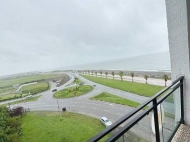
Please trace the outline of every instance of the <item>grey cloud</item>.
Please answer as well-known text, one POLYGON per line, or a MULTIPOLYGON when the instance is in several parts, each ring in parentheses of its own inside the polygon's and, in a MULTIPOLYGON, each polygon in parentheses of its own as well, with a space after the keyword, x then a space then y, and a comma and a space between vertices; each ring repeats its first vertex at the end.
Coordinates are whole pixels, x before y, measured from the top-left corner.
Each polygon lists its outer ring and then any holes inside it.
POLYGON ((0 60, 0 64, 4 66, 4 70, 0 70, 0 74, 13 73, 27 71, 61 67, 87 63, 91 62, 118 58, 143 54, 159 52, 168 50, 167 28, 166 21, 165 5, 164 0, 145 0, 141 1, 137 0, 103 0, 105 1, 99 0, 74 0, 70 1, 64 0, 56 0, 52 1, 42 0, 19 0, 15 1, 12 0, 8 1, 0 1, 0 32, 0 52, 1 56, 0 60), (15 71, 10 71, 10 67, 16 67, 20 68, 15 71))

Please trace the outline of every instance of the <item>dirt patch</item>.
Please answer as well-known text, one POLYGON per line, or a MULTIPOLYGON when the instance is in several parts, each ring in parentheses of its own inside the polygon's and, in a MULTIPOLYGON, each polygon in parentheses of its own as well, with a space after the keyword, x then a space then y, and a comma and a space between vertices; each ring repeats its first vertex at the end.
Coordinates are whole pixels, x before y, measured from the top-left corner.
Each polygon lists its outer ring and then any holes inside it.
POLYGON ((62 77, 61 81, 55 86, 58 87, 64 84, 70 80, 70 77, 69 76, 65 74, 63 78, 62 77))

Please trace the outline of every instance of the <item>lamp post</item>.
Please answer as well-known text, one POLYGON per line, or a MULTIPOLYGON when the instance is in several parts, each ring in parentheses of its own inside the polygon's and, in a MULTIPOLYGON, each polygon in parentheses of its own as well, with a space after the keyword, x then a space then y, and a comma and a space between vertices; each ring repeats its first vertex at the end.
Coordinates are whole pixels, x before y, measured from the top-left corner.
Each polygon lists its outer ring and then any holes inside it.
POLYGON ((58 98, 57 101, 58 109, 60 118, 61 120, 61 114, 59 105, 58 98))

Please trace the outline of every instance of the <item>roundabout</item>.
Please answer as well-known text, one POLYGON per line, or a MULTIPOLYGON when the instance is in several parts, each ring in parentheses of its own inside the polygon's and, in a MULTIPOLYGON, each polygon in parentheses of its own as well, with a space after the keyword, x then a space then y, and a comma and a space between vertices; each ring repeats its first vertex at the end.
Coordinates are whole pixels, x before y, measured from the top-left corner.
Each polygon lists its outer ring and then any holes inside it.
POLYGON ((89 85, 84 85, 80 86, 70 87, 59 91, 55 93, 54 92, 54 96, 53 94, 54 98, 59 98, 57 99, 62 98, 68 98, 77 97, 85 94, 88 93, 93 90, 93 87, 89 85))
MULTIPOLYGON (((49 82, 51 86, 51 90, 46 90, 48 91, 37 94, 42 96, 36 101, 22 103, 11 106, 17 106, 22 106, 25 108, 30 108, 31 111, 59 111, 63 108, 66 108, 67 111, 86 115, 96 118, 100 119, 103 116, 107 117, 110 120, 114 123, 116 121, 131 111, 134 110, 134 107, 119 104, 89 99, 105 91, 109 93, 114 94, 121 97, 136 101, 136 102, 141 103, 148 99, 150 99, 149 98, 126 92, 101 85, 90 81, 82 77, 77 74, 67 74, 70 76, 70 80, 66 83, 60 87, 56 87, 56 83, 54 82, 49 82), (85 87, 82 90, 78 89, 78 91, 84 90, 88 91, 84 93, 84 94, 76 96, 73 92, 77 92, 76 87, 80 87, 77 85, 72 85, 68 86, 68 84, 71 84, 74 80, 75 77, 78 77, 83 83, 84 81, 84 86, 90 86, 90 88, 94 88, 92 90, 84 89, 85 87), (53 92, 51 91, 57 89, 57 93, 53 92), (58 98, 54 97, 56 93, 58 98), (71 87, 73 90, 69 92, 68 90, 71 90, 71 87), (62 99, 57 99, 61 96, 62 99)), ((150 133, 153 133, 151 129, 152 128, 147 127, 150 126, 151 119, 151 115, 149 113, 139 124, 134 127, 133 132, 142 135, 148 135, 143 132, 149 130, 150 133)), ((166 119, 167 122, 170 119, 166 119)))

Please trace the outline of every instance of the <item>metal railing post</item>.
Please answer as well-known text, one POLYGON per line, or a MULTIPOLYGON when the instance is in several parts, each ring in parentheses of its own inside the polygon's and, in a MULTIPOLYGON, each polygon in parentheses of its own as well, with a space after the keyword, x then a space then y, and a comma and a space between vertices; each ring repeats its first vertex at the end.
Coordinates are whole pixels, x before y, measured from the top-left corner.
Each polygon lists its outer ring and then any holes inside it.
MULTIPOLYGON (((156 142, 164 141, 163 131, 163 128, 161 128, 162 130, 162 132, 159 127, 159 123, 162 124, 162 116, 163 114, 161 112, 162 109, 158 109, 158 105, 159 107, 165 99, 169 97, 174 91, 178 89, 180 88, 180 94, 179 93, 179 89, 178 92, 178 96, 180 95, 181 101, 181 118, 180 122, 175 128, 175 130, 177 130, 182 122, 183 124, 184 122, 184 104, 183 85, 183 80, 184 76, 182 76, 177 79, 171 84, 160 91, 148 100, 146 101, 135 109, 125 115, 118 120, 109 127, 102 131, 101 132, 90 139, 89 138, 88 142, 95 142, 100 140, 111 132, 116 129, 122 124, 124 124, 124 126, 122 127, 115 133, 106 140, 106 142, 115 141, 118 139, 125 141, 125 137, 124 134, 128 131, 136 124, 142 119, 149 113, 153 111, 154 115, 155 133, 156 142), (149 106, 147 109, 142 112, 143 113, 138 114, 140 110, 142 110, 145 106, 149 106), (125 124, 127 120, 129 120, 130 121, 126 123, 128 124, 125 124), (150 103, 154 104, 150 106, 149 105, 150 103), (130 120, 128 119, 133 118, 134 119, 130 120), (136 116, 134 115, 139 114, 136 116), (159 114, 160 112, 161 114, 161 115, 159 114), (159 113, 157 112, 160 111, 159 113)), ((172 139, 176 131, 173 131, 173 133, 172 133, 169 141, 172 139)))
POLYGON ((158 106, 157 102, 157 98, 156 97, 153 101, 154 110, 153 108, 154 113, 154 117, 155 129, 156 138, 156 142, 160 142, 160 137, 159 126, 158 117, 158 113, 157 104, 158 106))
POLYGON ((180 87, 180 91, 181 105, 181 123, 184 124, 184 103, 183 90, 183 78, 182 80, 181 78, 180 83, 182 83, 182 85, 180 87))

